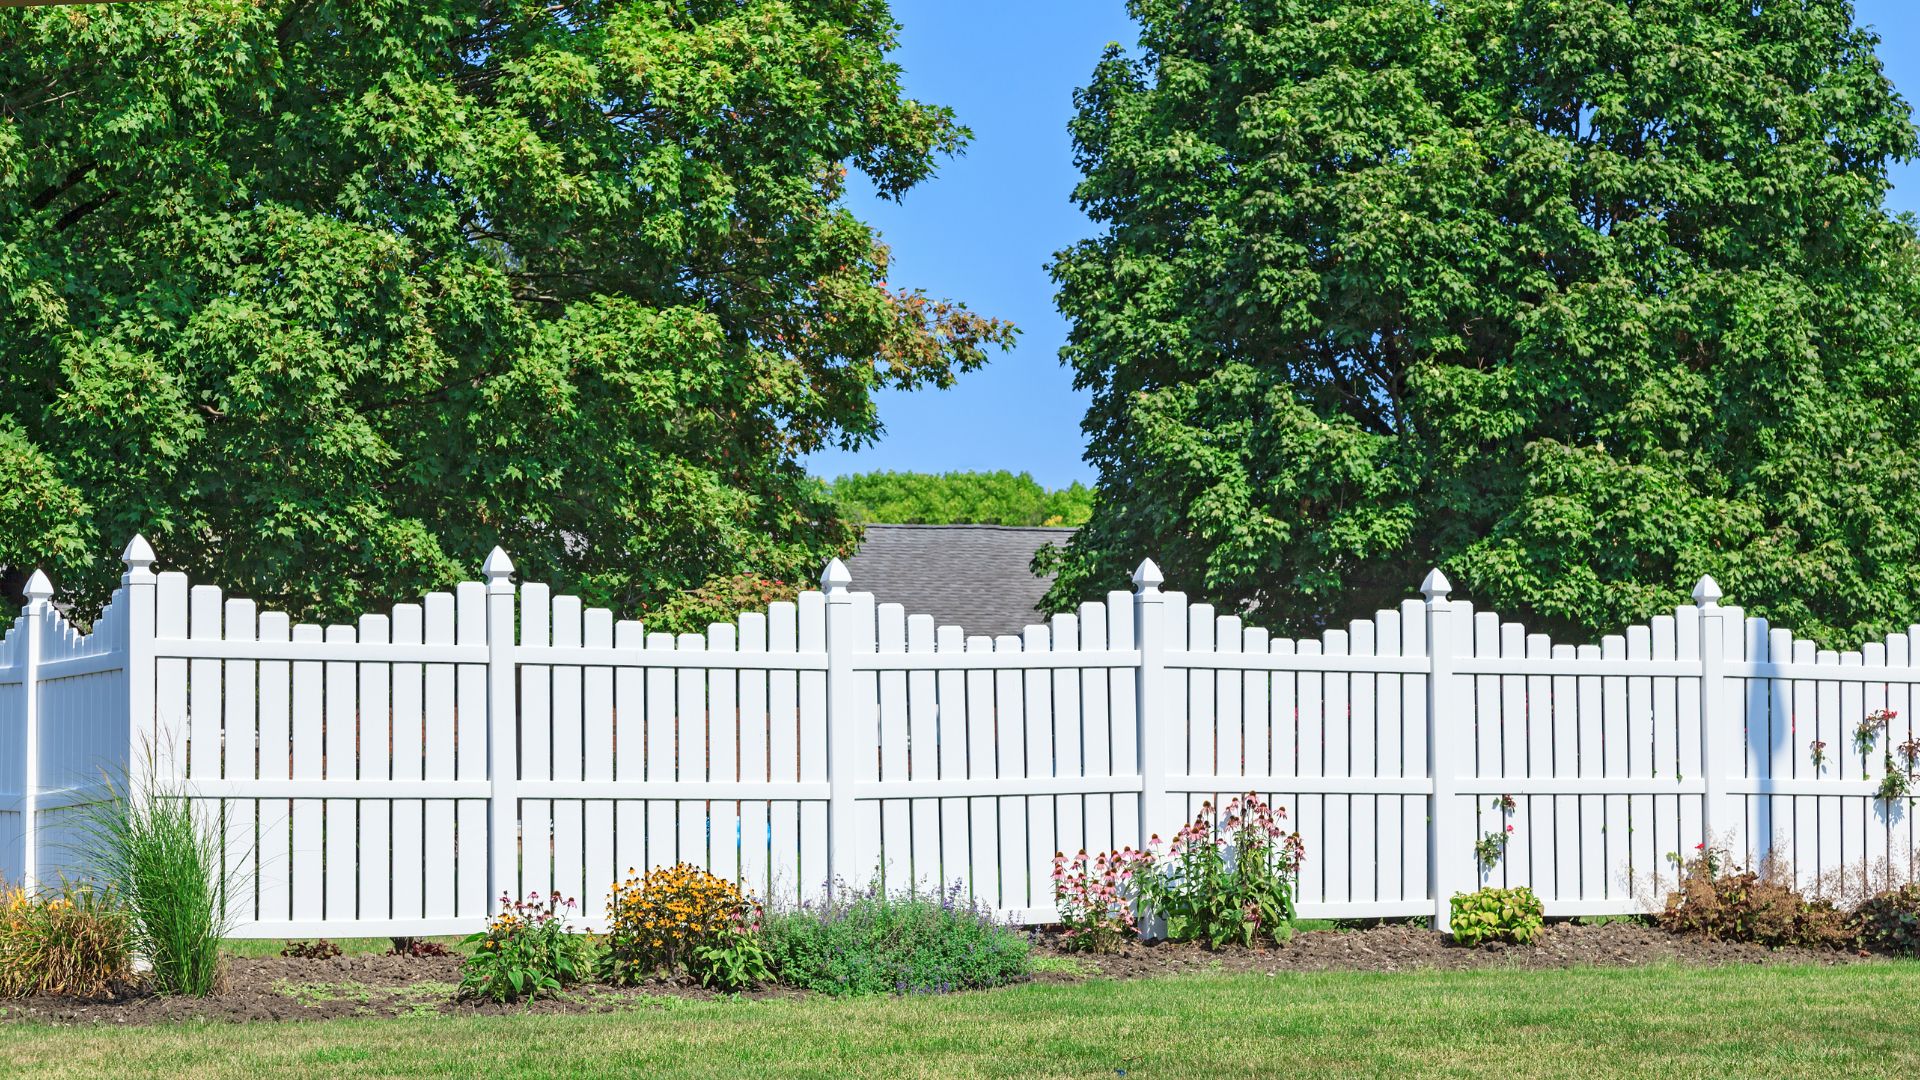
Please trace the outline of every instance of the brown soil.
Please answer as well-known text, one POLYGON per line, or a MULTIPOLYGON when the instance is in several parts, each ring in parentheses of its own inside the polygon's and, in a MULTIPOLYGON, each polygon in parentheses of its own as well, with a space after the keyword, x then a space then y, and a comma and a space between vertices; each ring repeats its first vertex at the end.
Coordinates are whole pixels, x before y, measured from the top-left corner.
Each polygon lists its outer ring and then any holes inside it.
MULTIPOLYGON (((0 1002, 0 1020, 28 1020, 52 1024, 97 1022, 139 1024, 191 1019, 220 1021, 305 1020, 446 1013, 451 1014, 608 1012, 671 1005, 671 998, 708 998, 719 996, 695 984, 661 980, 631 988, 588 986, 574 988, 559 997, 509 1005, 486 1002, 455 1002, 452 997, 460 977, 461 958, 374 955, 311 959, 274 957, 229 959, 220 991, 205 999, 134 994, 110 1000, 91 1001, 39 996, 0 1002)), ((773 988, 744 995, 751 997, 795 996, 795 991, 773 988)))
POLYGON ((1128 978, 1206 970, 1237 972, 1332 971, 1390 972, 1423 969, 1634 967, 1662 963, 1707 965, 1806 963, 1828 965, 1864 962, 1875 958, 1855 950, 1779 949, 1672 935, 1649 926, 1617 922, 1598 925, 1550 923, 1537 941, 1527 946, 1492 944, 1475 948, 1457 946, 1430 930, 1417 926, 1385 925, 1364 930, 1302 932, 1284 946, 1211 952, 1194 945, 1132 943, 1115 955, 1080 955, 1080 963, 1112 978, 1128 978))
MULTIPOLYGON (((89 1023, 141 1024, 190 1019, 221 1021, 301 1020, 429 1014, 584 1013, 670 1007, 676 999, 718 996, 692 983, 660 980, 634 988, 577 987, 556 998, 512 1005, 453 1002, 461 960, 457 957, 346 956, 327 959, 239 958, 230 960, 221 991, 205 1000, 136 994, 99 1002, 39 996, 0 1002, 0 1019, 60 1024, 89 1023)), ((1624 923, 1593 926, 1550 923, 1539 942, 1529 946, 1457 947, 1425 928, 1393 925, 1364 929, 1301 933, 1284 947, 1211 951, 1188 945, 1130 945, 1112 956, 1075 955, 1083 972, 1124 979, 1192 972, 1401 971, 1414 969, 1628 967, 1659 963, 1698 965, 1802 963, 1845 964, 1875 959, 1861 952, 1766 948, 1674 936, 1647 926, 1624 923)), ((1035 938, 1040 955, 1059 955, 1057 938, 1041 933, 1035 938)), ((802 996, 800 991, 774 988, 745 995, 758 998, 802 996)), ((1037 977, 1046 981, 1070 981, 1082 977, 1051 972, 1037 977)))

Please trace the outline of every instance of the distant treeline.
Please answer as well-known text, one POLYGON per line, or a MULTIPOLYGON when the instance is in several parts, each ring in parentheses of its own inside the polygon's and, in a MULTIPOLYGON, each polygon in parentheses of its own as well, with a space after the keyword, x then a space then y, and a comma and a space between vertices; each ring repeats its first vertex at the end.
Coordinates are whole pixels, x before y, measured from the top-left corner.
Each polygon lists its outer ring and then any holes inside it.
POLYGON ((1078 481, 1062 489, 1045 489, 1028 473, 999 472, 952 472, 941 474, 884 471, 842 476, 830 483, 831 494, 849 519, 857 523, 912 524, 974 524, 1080 526, 1090 518, 1094 491, 1078 481))

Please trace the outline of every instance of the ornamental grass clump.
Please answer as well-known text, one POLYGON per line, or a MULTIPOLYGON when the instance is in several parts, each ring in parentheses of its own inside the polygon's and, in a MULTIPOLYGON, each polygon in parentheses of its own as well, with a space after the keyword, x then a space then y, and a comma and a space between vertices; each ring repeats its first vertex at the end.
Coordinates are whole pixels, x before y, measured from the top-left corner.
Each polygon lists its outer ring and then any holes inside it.
POLYGON ((220 977, 220 945, 229 924, 224 902, 229 887, 224 864, 224 838, 217 819, 208 815, 208 807, 154 784, 150 778, 137 794, 116 796, 89 808, 86 847, 104 887, 123 900, 132 914, 134 950, 150 963, 152 988, 161 993, 203 997, 213 992, 220 977))
POLYGON ((133 985, 133 916, 121 899, 109 889, 63 883, 58 891, 34 897, 19 887, 6 890, 0 901, 0 997, 46 994, 91 998, 105 997, 133 985))
POLYGON ((706 986, 737 991, 772 979, 769 957, 759 940, 762 906, 732 883, 694 866, 680 864, 629 878, 616 889, 608 905, 608 930, 599 959, 599 974, 610 983, 632 985, 656 974, 682 969, 706 986))
POLYGON ((841 883, 828 900, 769 915, 763 937, 780 982, 834 996, 937 993, 995 987, 1026 979, 1031 973, 1030 942, 1018 930, 995 917, 985 903, 966 896, 958 882, 942 894, 888 893, 877 887, 857 891, 841 883))
POLYGON ((1195 941, 1215 950, 1231 943, 1249 947, 1259 939, 1288 940, 1295 914, 1294 889, 1305 848, 1299 834, 1284 832, 1285 808, 1271 807, 1252 792, 1232 800, 1215 821, 1212 803, 1203 803, 1199 813, 1174 836, 1164 859, 1152 853, 1133 862, 1132 885, 1143 912, 1163 918, 1167 937, 1174 941, 1195 941))
POLYGON ((554 892, 544 897, 536 892, 517 902, 504 893, 500 898, 500 909, 484 930, 465 939, 475 952, 464 962, 457 997, 462 1000, 482 998, 498 1002, 509 1002, 555 994, 565 987, 581 981, 590 968, 588 939, 569 930, 564 913, 574 908, 577 902, 554 892))

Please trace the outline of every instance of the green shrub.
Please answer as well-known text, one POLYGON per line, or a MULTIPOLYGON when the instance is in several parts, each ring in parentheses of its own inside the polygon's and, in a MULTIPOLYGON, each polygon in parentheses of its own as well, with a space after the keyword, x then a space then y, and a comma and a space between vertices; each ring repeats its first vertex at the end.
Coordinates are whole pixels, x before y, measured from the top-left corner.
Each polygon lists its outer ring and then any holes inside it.
POLYGON ((678 593, 656 608, 642 609, 647 629, 672 633, 704 633, 711 623, 730 623, 743 612, 766 610, 770 603, 794 600, 800 590, 799 583, 767 578, 752 574, 714 576, 698 587, 678 593))
POLYGON ((888 895, 876 889, 853 891, 841 886, 833 900, 770 916, 763 935, 778 978, 783 983, 835 996, 880 994, 937 993, 1002 986, 1030 975, 1030 945, 1024 935, 994 918, 988 909, 961 896, 958 884, 942 895, 888 895))
POLYGON ((124 903, 109 890, 65 884, 53 895, 30 896, 20 887, 6 891, 0 917, 0 995, 53 994, 87 998, 103 996, 132 983, 133 919, 124 903))
MULTIPOLYGON (((214 990, 220 974, 220 944, 229 923, 223 902, 228 887, 223 865, 223 837, 217 821, 197 819, 194 802, 150 782, 131 800, 122 794, 94 806, 89 814, 87 848, 98 871, 116 894, 125 899, 133 916, 135 950, 150 962, 153 988, 160 993, 205 996, 214 990)), ((205 813, 210 804, 200 803, 198 812, 205 813)))
POLYGON ((1879 894, 1865 901, 1855 914, 1861 942, 1866 947, 1886 952, 1911 956, 1920 955, 1920 884, 1908 884, 1879 894))
POLYGON ((1729 855, 1719 849, 1702 846, 1694 857, 1681 863, 1681 878, 1676 890, 1668 895, 1663 911, 1656 916, 1657 925, 1670 932, 1697 934, 1719 940, 1753 943, 1769 946, 1841 947, 1851 945, 1856 937, 1845 915, 1827 900, 1809 900, 1788 883, 1771 874, 1733 868, 1729 855))
POLYGON ((1249 946, 1264 936, 1281 942, 1290 936, 1294 913, 1293 886, 1304 851, 1299 834, 1283 832, 1284 808, 1269 808, 1255 793, 1234 798, 1215 823, 1211 803, 1203 803, 1200 813, 1176 834, 1164 859, 1153 851, 1131 862, 1132 886, 1144 913, 1163 917, 1168 938, 1175 941, 1197 941, 1215 950, 1229 943, 1249 946))
POLYGON ((629 878, 615 890, 608 904, 608 930, 598 964, 601 975, 614 984, 632 984, 656 973, 682 967, 704 985, 735 991, 772 979, 769 959, 759 939, 761 906, 732 883, 701 868, 680 864, 629 878))
POLYGON ((522 902, 502 894, 501 908, 484 930, 464 940, 475 948, 473 954, 464 961, 457 997, 462 1000, 478 998, 507 1002, 551 994, 582 979, 590 967, 590 946, 586 937, 569 932, 561 912, 577 903, 554 893, 544 899, 535 893, 522 902))
POLYGON ((1542 903, 1527 887, 1509 889, 1483 888, 1475 892, 1455 894, 1451 901, 1451 932, 1455 941, 1465 946, 1475 946, 1494 941, 1502 941, 1517 944, 1529 944, 1543 932, 1544 924, 1542 903))

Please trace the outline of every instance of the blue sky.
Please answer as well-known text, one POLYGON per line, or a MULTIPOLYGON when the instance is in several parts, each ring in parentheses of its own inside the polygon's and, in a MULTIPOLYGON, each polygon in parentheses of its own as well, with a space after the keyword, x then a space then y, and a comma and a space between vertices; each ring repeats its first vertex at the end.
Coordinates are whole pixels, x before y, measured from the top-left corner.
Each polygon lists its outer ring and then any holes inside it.
MULTIPOLYGON (((1076 178, 1067 131, 1074 89, 1085 82, 1106 42, 1134 43, 1135 33, 1121 0, 969 0, 894 0, 893 11, 904 27, 898 53, 910 96, 953 107, 975 134, 969 150, 897 205, 859 193, 851 200, 856 213, 877 226, 896 256, 890 282, 957 299, 984 313, 1010 319, 1023 329, 1018 344, 946 391, 884 392, 879 405, 887 431, 877 445, 855 453, 831 451, 809 458, 809 469, 822 476, 879 469, 930 471, 1005 469, 1030 472, 1048 487, 1094 478, 1083 460, 1079 424, 1087 402, 1057 358, 1067 327, 1053 306, 1053 287, 1044 269, 1053 253, 1091 232, 1091 225, 1068 200, 1076 178)), ((1877 28, 1883 39, 1879 52, 1890 76, 1910 101, 1920 100, 1920 5, 1911 0, 1856 0, 1859 21, 1877 28)), ((1896 166, 1892 207, 1920 211, 1920 165, 1896 166)))

